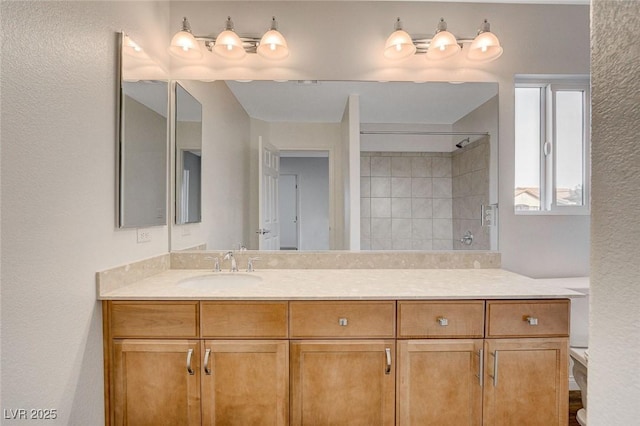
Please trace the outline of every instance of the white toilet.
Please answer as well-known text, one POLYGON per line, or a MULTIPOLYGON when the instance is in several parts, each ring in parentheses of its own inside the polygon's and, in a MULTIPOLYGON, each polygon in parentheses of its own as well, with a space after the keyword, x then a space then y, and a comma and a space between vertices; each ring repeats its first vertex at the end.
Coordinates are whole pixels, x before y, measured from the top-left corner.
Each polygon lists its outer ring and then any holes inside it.
POLYGON ((573 376, 577 384, 581 391, 581 395, 583 408, 577 412, 577 420, 580 425, 585 426, 587 425, 587 382, 588 360, 588 348, 572 347, 570 349, 570 357, 573 361, 573 376))

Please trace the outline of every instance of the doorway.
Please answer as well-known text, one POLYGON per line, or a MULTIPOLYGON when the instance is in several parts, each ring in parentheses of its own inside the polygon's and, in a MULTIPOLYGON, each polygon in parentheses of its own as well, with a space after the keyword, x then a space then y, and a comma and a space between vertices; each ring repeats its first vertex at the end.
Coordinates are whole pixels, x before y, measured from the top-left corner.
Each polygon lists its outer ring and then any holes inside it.
POLYGON ((280 165, 278 189, 278 197, 281 235, 280 244, 280 250, 328 250, 330 237, 329 202, 329 151, 288 151, 282 150, 280 154, 280 165))

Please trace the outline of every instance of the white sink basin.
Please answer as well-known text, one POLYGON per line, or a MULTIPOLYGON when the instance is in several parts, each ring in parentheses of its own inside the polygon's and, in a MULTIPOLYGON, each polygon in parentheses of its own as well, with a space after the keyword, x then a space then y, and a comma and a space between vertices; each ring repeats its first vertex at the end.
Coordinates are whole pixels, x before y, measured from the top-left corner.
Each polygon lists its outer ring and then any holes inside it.
POLYGON ((262 278, 256 275, 245 273, 209 273, 211 274, 201 275, 181 280, 177 285, 183 288, 194 289, 210 290, 228 288, 240 288, 249 287, 262 281, 262 278))

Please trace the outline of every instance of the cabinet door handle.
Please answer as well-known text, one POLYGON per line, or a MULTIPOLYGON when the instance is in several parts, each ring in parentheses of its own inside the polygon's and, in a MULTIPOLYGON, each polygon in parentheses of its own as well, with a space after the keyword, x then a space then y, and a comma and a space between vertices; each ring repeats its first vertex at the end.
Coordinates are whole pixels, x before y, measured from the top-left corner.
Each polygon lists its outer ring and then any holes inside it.
POLYGON ((445 317, 439 317, 438 316, 437 321, 439 325, 445 327, 443 326, 448 326, 448 319, 445 317))
POLYGON ((484 366, 484 352, 481 348, 478 352, 479 359, 479 363, 478 374, 477 376, 479 380, 479 387, 483 387, 484 382, 483 378, 484 366))
POLYGON ((187 370, 189 375, 194 375, 195 373, 193 369, 192 368, 192 361, 193 349, 189 349, 187 355, 187 359, 186 364, 187 370))
POLYGON ((493 384, 494 388, 496 388, 498 383, 498 350, 496 350, 491 354, 494 358, 493 375, 488 376, 493 379, 493 384))
POLYGON ((204 362, 204 370, 206 375, 211 375, 211 370, 209 366, 209 359, 211 351, 211 349, 206 349, 205 353, 204 362))
POLYGON ((391 371, 391 365, 392 361, 391 356, 391 349, 389 348, 385 348, 386 360, 385 374, 388 375, 390 375, 391 371))
POLYGON ((531 327, 532 326, 537 326, 538 324, 538 318, 536 317, 527 316, 525 319, 531 327))

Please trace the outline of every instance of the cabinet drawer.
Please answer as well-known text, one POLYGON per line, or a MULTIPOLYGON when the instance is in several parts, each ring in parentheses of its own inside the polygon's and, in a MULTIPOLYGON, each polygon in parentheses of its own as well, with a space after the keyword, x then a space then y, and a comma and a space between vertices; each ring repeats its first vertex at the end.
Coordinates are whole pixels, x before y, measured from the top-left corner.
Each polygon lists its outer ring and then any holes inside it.
POLYGON ((530 336, 565 337, 569 336, 569 315, 570 309, 569 300, 542 300, 538 301, 487 301, 486 337, 526 337, 530 336))
POLYGON ((199 336, 198 323, 199 302, 115 302, 110 302, 110 325, 112 337, 178 337, 193 338, 199 336))
POLYGON ((201 302, 201 325, 202 337, 209 338, 288 338, 288 306, 287 302, 201 302))
POLYGON ((384 301, 382 302, 290 302, 290 336, 294 338, 339 338, 376 337, 395 337, 395 301, 384 301))
POLYGON ((438 302, 419 302, 399 301, 398 306, 398 338, 482 338, 484 333, 484 301, 438 302))

